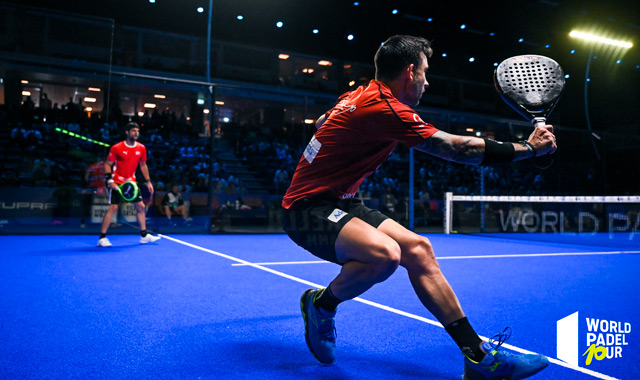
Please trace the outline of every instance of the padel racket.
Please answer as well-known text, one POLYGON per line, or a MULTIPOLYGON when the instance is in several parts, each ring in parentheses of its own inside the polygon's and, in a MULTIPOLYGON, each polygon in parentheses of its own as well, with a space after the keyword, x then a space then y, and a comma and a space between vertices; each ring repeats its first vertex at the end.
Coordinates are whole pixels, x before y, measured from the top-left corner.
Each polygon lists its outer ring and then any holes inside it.
POLYGON ((127 181, 122 184, 118 186, 118 191, 122 197, 126 202, 130 202, 134 200, 138 197, 139 193, 139 189, 135 181, 127 181))
MULTIPOLYGON (((545 125, 547 118, 555 107, 563 92, 565 84, 564 72, 558 63, 552 59, 541 55, 522 55, 509 58, 500 63, 494 72, 494 84, 502 99, 511 107, 537 127, 545 125)), ((552 157, 546 157, 546 168, 553 162, 552 157)))

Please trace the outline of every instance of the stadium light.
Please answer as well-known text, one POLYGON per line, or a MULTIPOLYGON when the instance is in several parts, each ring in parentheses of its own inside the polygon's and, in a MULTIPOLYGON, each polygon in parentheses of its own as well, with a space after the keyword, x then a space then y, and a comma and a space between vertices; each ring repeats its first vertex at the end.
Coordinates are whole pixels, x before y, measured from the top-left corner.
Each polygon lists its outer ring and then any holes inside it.
POLYGON ((574 30, 569 33, 570 37, 576 38, 584 40, 591 42, 595 42, 608 45, 630 49, 634 45, 630 42, 612 39, 606 37, 584 32, 574 30))
MULTIPOLYGON (((618 52, 623 49, 629 49, 634 46, 631 42, 613 39, 600 34, 589 33, 577 30, 572 30, 569 34, 570 37, 585 41, 590 45, 590 49, 585 72, 584 91, 584 103, 587 128, 590 134, 592 143, 597 159, 601 162, 601 157, 595 141, 596 137, 592 129, 590 119, 588 97, 588 85, 591 80, 589 73, 592 60, 598 58, 593 56, 594 48, 599 47, 609 47, 618 52)), ((572 55, 574 53, 573 49, 571 53, 572 55)))

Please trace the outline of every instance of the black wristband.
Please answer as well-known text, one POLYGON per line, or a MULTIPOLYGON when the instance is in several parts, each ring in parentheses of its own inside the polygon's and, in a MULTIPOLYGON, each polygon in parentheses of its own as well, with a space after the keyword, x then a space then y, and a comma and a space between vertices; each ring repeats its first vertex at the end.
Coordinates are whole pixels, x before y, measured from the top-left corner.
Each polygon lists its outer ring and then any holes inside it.
POLYGON ((515 156, 515 149, 512 143, 508 142, 500 142, 490 139, 484 138, 485 142, 485 151, 483 159, 480 165, 487 165, 502 164, 509 163, 513 161, 515 156))
POLYGON ((531 158, 537 157, 537 151, 533 145, 526 140, 522 140, 524 141, 520 141, 520 144, 527 147, 533 154, 531 158))
POLYGON ((108 181, 112 179, 112 173, 105 173, 105 176, 104 174, 105 181, 108 181))

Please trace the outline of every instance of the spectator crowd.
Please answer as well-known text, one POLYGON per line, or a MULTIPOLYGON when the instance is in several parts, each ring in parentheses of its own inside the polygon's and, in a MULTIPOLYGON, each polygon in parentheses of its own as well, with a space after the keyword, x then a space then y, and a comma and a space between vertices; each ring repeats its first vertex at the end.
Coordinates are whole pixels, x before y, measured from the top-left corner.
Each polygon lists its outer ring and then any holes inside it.
MULTIPOLYGON (((62 184, 80 187, 87 186, 85 174, 88 167, 105 158, 109 148, 54 131, 59 128, 111 145, 123 139, 121 126, 129 121, 136 121, 143 127, 140 141, 148 147, 148 161, 157 191, 166 190, 175 183, 182 192, 208 192, 210 175, 214 194, 245 194, 249 192, 240 178, 228 172, 226 162, 218 155, 219 149, 211 149, 211 138, 198 134, 201 129, 185 117, 167 109, 148 111, 141 116, 124 116, 116 104, 107 119, 99 112, 89 113, 71 99, 62 106, 41 100, 37 108, 28 96, 19 109, 0 108, 0 128, 5 134, 0 186, 58 186, 62 184)), ((442 199, 445 192, 473 195, 544 195, 550 186, 544 173, 525 165, 508 165, 501 167, 473 167, 449 163, 418 153, 416 159, 414 199, 425 201, 442 199)), ((299 129, 258 125, 229 125, 225 128, 218 128, 213 132, 219 134, 214 141, 225 140, 241 162, 255 172, 263 181, 267 193, 284 195, 306 141, 314 132, 309 126, 301 125, 299 129)), ((401 213, 406 206, 409 187, 408 149, 399 146, 387 162, 361 184, 359 197, 378 202, 380 208, 392 213, 401 213)))

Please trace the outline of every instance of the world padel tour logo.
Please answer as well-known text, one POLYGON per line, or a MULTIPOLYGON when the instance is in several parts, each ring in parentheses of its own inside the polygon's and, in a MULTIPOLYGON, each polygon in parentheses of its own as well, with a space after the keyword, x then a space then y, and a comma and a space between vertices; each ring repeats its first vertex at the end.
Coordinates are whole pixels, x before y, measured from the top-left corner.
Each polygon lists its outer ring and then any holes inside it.
POLYGON ((599 361, 622 359, 625 348, 629 345, 629 336, 631 332, 631 324, 627 322, 586 317, 580 318, 577 312, 557 321, 557 358, 574 366, 590 366, 599 361), (581 330, 584 335, 582 340, 580 334, 581 330))

